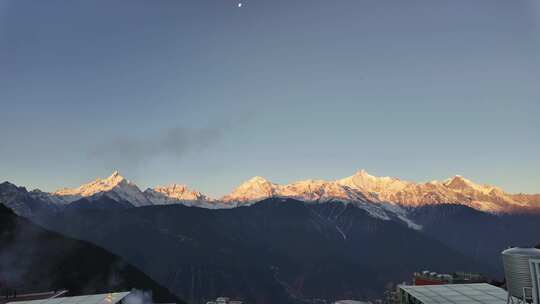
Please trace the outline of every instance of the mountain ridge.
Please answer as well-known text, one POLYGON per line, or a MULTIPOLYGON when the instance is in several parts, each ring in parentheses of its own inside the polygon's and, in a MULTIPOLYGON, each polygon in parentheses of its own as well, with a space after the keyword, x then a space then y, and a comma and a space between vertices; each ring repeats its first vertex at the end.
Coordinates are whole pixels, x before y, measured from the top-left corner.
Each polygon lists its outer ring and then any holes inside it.
POLYGON ((100 245, 122 256, 154 277, 181 298, 201 302, 223 294, 244 299, 251 303, 289 303, 292 298, 306 299, 370 298, 379 296, 385 283, 389 281, 399 282, 408 278, 413 271, 426 268, 441 272, 454 270, 490 272, 496 271, 480 262, 469 258, 416 230, 410 229, 396 222, 382 220, 351 204, 332 202, 321 204, 307 204, 297 200, 271 198, 251 205, 234 208, 213 210, 176 205, 133 208, 123 210, 61 213, 40 220, 41 224, 56 231, 100 245), (398 250, 401 254, 398 260, 395 255, 398 250), (134 239, 125 235, 138 235, 134 239), (145 245, 135 250, 140 243, 145 245))
POLYGON ((491 213, 540 213, 540 194, 511 194, 496 186, 476 183, 459 175, 440 181, 433 181, 418 183, 391 177, 376 177, 361 169, 351 176, 335 180, 310 179, 284 184, 277 184, 259 176, 255 176, 239 185, 228 194, 218 199, 213 198, 182 184, 173 183, 167 186, 159 186, 142 191, 136 184, 125 178, 117 171, 105 178, 99 178, 75 188, 63 188, 53 192, 44 192, 36 189, 31 191, 7 182, 0 184, 0 197, 6 205, 25 217, 31 217, 37 213, 44 211, 57 212, 66 209, 103 209, 110 205, 112 209, 119 208, 177 204, 210 209, 223 209, 249 205, 268 198, 288 198, 310 203, 344 202, 354 204, 369 212, 372 216, 387 220, 397 219, 416 229, 422 227, 408 218, 408 210, 424 206, 446 204, 464 205, 480 211, 491 213))
POLYGON ((171 184, 167 186, 159 186, 142 191, 133 183, 124 178, 117 170, 112 175, 104 179, 99 178, 91 182, 72 189, 64 188, 51 193, 33 192, 34 199, 39 197, 52 203, 62 202, 69 203, 78 199, 106 195, 113 199, 129 201, 135 206, 171 204, 181 204, 211 208, 228 208, 251 204, 267 198, 277 197, 298 199, 307 202, 326 202, 331 201, 383 203, 389 203, 403 207, 416 207, 437 204, 462 204, 478 210, 490 212, 512 212, 540 208, 540 194, 508 193, 496 186, 476 183, 460 175, 456 175, 442 181, 437 180, 421 183, 408 181, 393 177, 376 177, 361 169, 351 176, 335 180, 308 179, 285 184, 277 184, 258 175, 240 184, 228 194, 216 199, 181 184, 171 184))

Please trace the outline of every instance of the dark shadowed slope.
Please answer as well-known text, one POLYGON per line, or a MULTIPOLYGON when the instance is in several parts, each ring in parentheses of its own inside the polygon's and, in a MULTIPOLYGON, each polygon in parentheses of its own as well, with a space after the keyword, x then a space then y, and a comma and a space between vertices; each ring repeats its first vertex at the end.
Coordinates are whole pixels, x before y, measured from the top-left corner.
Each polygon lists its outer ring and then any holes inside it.
POLYGON ((89 243, 70 239, 37 226, 25 219, 18 217, 8 208, 0 203, 0 283, 5 288, 10 288, 23 292, 41 291, 66 288, 73 294, 98 293, 113 291, 129 290, 133 288, 152 290, 156 299, 162 301, 180 301, 166 289, 153 281, 143 273, 127 263, 123 259, 89 243))
POLYGON ((301 299, 371 298, 380 296, 384 285, 389 281, 395 282, 410 279, 412 272, 428 268, 437 271, 453 271, 457 270, 490 272, 485 266, 447 247, 438 241, 395 221, 386 221, 370 216, 366 211, 356 207, 339 203, 307 204, 292 200, 269 199, 252 206, 231 209, 213 210, 180 206, 155 206, 108 212, 67 212, 42 220, 45 225, 75 237, 91 241, 124 257, 182 298, 200 301, 223 295, 243 298, 253 303, 283 303, 301 299))
POLYGON ((500 253, 505 249, 512 246, 529 247, 534 246, 540 238, 540 215, 532 213, 528 214, 492 214, 479 211, 463 205, 438 205, 436 206, 426 206, 415 209, 411 212, 412 219, 423 226, 426 233, 438 239, 450 247, 462 253, 490 264, 497 270, 498 274, 502 276, 502 266, 500 253))

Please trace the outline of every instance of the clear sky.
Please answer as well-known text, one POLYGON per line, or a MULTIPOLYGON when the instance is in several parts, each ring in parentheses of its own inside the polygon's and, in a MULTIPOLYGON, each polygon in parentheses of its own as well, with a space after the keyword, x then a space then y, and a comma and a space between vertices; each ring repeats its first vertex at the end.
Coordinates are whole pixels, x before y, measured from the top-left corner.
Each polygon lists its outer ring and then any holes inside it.
POLYGON ((540 192, 540 4, 535 0, 245 0, 241 8, 232 0, 146 0, 112 1, 0 0, 0 179, 43 190, 76 185, 117 170, 143 188, 157 184, 184 183, 216 197, 227 192, 244 180, 258 174, 279 183, 309 178, 335 179, 347 176, 362 168, 375 175, 388 175, 423 182, 459 174, 478 182, 494 184, 513 192, 540 192))

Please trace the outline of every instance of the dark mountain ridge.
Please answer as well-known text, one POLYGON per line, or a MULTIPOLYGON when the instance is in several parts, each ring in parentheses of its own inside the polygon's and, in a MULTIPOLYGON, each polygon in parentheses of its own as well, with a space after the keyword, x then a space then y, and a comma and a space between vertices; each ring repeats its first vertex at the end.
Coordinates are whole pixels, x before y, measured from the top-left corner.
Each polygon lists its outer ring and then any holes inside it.
POLYGON ((534 247, 540 238, 540 215, 532 213, 496 214, 482 212, 463 205, 447 204, 426 206, 411 209, 410 216, 414 221, 423 226, 423 231, 454 249, 475 259, 484 261, 497 269, 497 275, 502 275, 501 253, 504 249, 515 246, 524 247, 534 247))
POLYGON ((8 182, 0 183, 0 202, 21 216, 30 217, 42 213, 59 211, 61 207, 59 206, 31 196, 25 187, 20 187, 8 182))
POLYGON ((177 205, 144 207, 110 211, 86 211, 66 212, 39 219, 43 225, 74 237, 90 241, 122 256, 178 295, 193 302, 206 300, 222 295, 243 298, 253 303, 292 303, 298 300, 353 298, 361 299, 379 297, 385 284, 390 281, 398 282, 409 279, 414 271, 427 268, 442 272, 460 270, 467 271, 494 272, 490 268, 399 222, 382 220, 351 204, 336 203, 310 204, 288 199, 268 199, 251 206, 214 210, 177 205))
POLYGON ((67 204, 62 202, 54 203, 49 199, 42 197, 49 194, 35 190, 30 192, 24 187, 17 186, 8 182, 0 183, 0 201, 6 206, 11 209, 20 216, 28 218, 36 217, 59 212, 78 210, 104 210, 125 209, 135 207, 129 202, 115 200, 105 195, 97 195, 91 199, 87 198, 82 198, 67 204))
POLYGON ((136 288, 153 291, 155 299, 161 301, 174 301, 182 303, 178 298, 134 267, 127 263, 123 259, 87 242, 70 239, 37 226, 25 219, 17 216, 8 208, 0 203, 0 287, 16 290, 20 293, 51 290, 66 288, 74 295, 93 293, 101 293, 125 290, 136 288))

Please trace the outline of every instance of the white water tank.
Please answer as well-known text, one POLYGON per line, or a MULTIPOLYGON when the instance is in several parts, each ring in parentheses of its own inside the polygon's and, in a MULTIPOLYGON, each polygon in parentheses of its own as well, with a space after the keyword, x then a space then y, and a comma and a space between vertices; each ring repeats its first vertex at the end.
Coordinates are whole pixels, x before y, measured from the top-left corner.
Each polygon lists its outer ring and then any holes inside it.
POLYGON ((540 259, 540 250, 533 248, 521 248, 515 247, 503 251, 502 255, 505 275, 507 288, 510 295, 525 301, 532 299, 532 281, 529 263, 529 259, 540 259))

